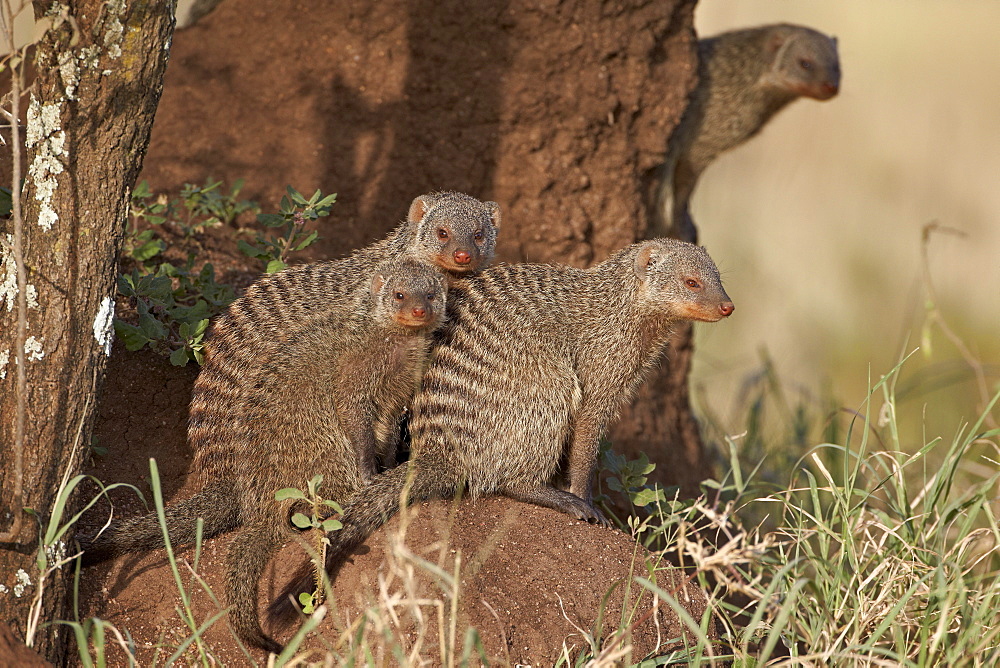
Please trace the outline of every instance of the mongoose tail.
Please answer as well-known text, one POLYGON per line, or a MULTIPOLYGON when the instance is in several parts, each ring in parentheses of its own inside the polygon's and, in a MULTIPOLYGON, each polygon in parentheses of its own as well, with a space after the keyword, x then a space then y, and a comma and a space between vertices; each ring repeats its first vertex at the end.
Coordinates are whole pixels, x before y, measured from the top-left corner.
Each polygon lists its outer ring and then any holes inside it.
MULTIPOLYGON (((202 537, 207 539, 239 527, 239 501, 236 493, 230 485, 217 484, 208 486, 190 498, 166 506, 164 512, 171 544, 177 546, 195 543, 197 518, 204 520, 202 537)), ((126 553, 146 551, 164 547, 163 536, 156 511, 115 523, 83 545, 82 566, 89 566, 126 553)))
MULTIPOLYGON (((340 567, 362 543, 400 509, 401 498, 407 504, 435 498, 446 498, 454 495, 460 486, 441 472, 427 469, 412 461, 408 464, 404 464, 374 477, 345 504, 341 529, 327 533, 330 541, 324 568, 332 581, 340 567)), ((280 628, 294 620, 299 608, 297 603, 299 594, 313 591, 315 584, 313 566, 308 562, 269 606, 266 615, 271 625, 280 628)))

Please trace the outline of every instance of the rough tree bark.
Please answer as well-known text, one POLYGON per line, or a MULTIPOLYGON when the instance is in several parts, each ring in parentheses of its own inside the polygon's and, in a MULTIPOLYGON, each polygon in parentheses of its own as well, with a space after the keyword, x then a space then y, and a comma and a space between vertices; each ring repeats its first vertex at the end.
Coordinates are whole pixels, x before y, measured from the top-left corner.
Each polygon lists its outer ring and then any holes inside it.
MULTIPOLYGON (((173 31, 174 3, 133 0, 47 0, 34 2, 36 19, 50 25, 35 50, 35 86, 28 103, 24 134, 27 170, 24 185, 23 254, 27 275, 27 338, 26 342, 27 408, 24 439, 20 449, 14 439, 17 398, 14 343, 17 324, 15 268, 7 250, 0 265, 0 530, 0 619, 23 635, 29 607, 39 588, 39 574, 35 564, 40 526, 23 508, 34 508, 44 525, 63 477, 77 472, 89 442, 96 392, 103 376, 110 344, 116 259, 123 235, 131 189, 140 170, 160 94, 173 31), (21 462, 23 485, 13 475, 21 462)), ((63 573, 57 570, 44 580, 41 622, 67 618, 63 573)), ((56 625, 40 627, 33 646, 57 664, 66 649, 67 628, 56 625)), ((12 222, 0 222, 0 234, 12 234, 12 222)), ((53 545, 52 557, 69 546, 53 545)))

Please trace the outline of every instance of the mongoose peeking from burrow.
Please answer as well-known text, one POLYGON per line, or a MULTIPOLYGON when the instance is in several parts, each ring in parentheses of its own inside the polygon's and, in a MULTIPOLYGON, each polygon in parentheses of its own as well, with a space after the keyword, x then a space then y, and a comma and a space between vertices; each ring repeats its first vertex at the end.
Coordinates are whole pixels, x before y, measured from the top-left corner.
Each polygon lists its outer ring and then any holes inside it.
MULTIPOLYGON (((677 322, 687 320, 714 322, 730 315, 734 309, 710 256, 697 246, 668 238, 632 245, 590 269, 534 264, 502 265, 454 283, 450 288, 447 321, 438 333, 421 389, 411 404, 411 453, 409 462, 375 477, 346 502, 342 529, 327 534, 331 542, 325 566, 331 578, 356 547, 398 509, 404 488, 409 485, 407 502, 452 497, 462 490, 474 497, 497 494, 559 510, 579 519, 607 524, 605 517, 593 504, 591 488, 597 462, 599 438, 660 357, 677 322), (561 461, 567 461, 569 491, 558 490, 550 483, 561 461)), ((271 605, 269 617, 282 623, 293 617, 295 596, 313 588, 313 575, 307 567, 271 605)))
MULTIPOLYGON (((227 555, 227 589, 233 627, 243 641, 274 651, 279 647, 261 631, 256 609, 258 578, 288 530, 288 512, 273 498, 277 489, 304 486, 316 473, 325 476, 320 491, 327 499, 344 500, 374 474, 376 453, 392 466, 400 415, 418 387, 430 343, 429 336, 444 318, 447 279, 477 272, 492 259, 500 216, 498 205, 454 192, 416 197, 404 222, 388 237, 341 260, 293 267, 261 279, 216 320, 207 336, 205 362, 193 388, 188 436, 203 489, 190 498, 166 507, 167 524, 173 545, 194 542, 197 518, 203 518, 206 539, 242 526, 227 555)), ((162 548, 163 540, 155 512, 115 523, 84 547, 85 566, 124 553, 162 548)))
POLYGON ((690 201, 701 173, 722 153, 738 146, 756 135, 775 114, 801 96, 825 101, 838 94, 841 75, 836 40, 807 27, 787 24, 776 24, 724 33, 698 41, 699 80, 681 120, 669 138, 664 162, 657 177, 655 208, 646 238, 668 236, 696 243, 697 231, 689 211, 690 201))

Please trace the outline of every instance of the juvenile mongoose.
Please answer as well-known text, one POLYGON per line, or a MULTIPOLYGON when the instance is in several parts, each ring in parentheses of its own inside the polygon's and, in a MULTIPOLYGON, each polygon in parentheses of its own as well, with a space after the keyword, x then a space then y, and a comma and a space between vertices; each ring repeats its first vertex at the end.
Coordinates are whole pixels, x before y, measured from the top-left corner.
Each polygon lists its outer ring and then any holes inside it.
MULTIPOLYGON (((203 486, 198 494, 165 509, 172 544, 193 542, 197 518, 203 518, 205 538, 244 526, 229 550, 227 585, 233 626, 243 640, 274 652, 278 646, 261 631, 256 611, 258 578, 287 526, 287 516, 273 499, 276 489, 292 486, 302 488, 315 473, 325 475, 321 492, 326 498, 344 500, 375 472, 374 455, 378 449, 390 465, 394 462, 395 433, 402 408, 416 390, 431 332, 443 318, 446 277, 440 268, 458 275, 479 270, 492 258, 499 218, 498 206, 454 192, 416 197, 407 220, 388 237, 342 260, 291 268, 260 280, 218 319, 207 338, 205 363, 194 386, 188 435, 203 486)), ((114 524, 84 548, 84 564, 94 563, 121 553, 161 548, 163 539, 154 513, 114 524)))
POLYGON ((669 139, 664 163, 658 177, 656 207, 647 237, 670 236, 695 243, 697 231, 689 212, 689 203, 700 175, 719 155, 749 140, 780 110, 799 97, 827 100, 837 94, 841 75, 836 40, 807 27, 785 24, 778 24, 728 32, 698 41, 699 82, 689 98, 689 106, 669 139))
MULTIPOLYGON (((327 535, 331 542, 325 567, 331 576, 354 549, 399 508, 401 494, 410 477, 409 501, 451 497, 463 488, 473 497, 497 494, 559 510, 576 518, 608 524, 602 513, 592 503, 591 485, 595 470, 600 436, 661 355, 676 322, 684 320, 716 321, 733 313, 733 305, 724 290, 715 264, 702 248, 676 240, 660 239, 632 245, 590 269, 528 264, 494 267, 475 277, 456 282, 449 291, 447 320, 437 336, 421 389, 412 402, 410 463, 377 476, 346 502, 342 529, 327 535), (568 462, 569 491, 558 490, 549 483, 562 459, 568 462)), ((312 575, 301 574, 270 607, 271 620, 287 622, 294 608, 292 598, 312 588, 312 575)))

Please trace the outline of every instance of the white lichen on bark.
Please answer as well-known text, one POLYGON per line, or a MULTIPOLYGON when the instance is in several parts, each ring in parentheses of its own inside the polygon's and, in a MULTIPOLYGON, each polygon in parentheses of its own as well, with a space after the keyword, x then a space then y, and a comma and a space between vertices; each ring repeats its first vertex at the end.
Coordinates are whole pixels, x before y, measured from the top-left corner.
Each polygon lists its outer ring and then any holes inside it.
POLYGON ((35 188, 35 197, 40 203, 38 225, 48 232, 58 220, 58 215, 52 205, 52 198, 58 186, 57 176, 65 170, 60 158, 65 159, 68 155, 68 150, 65 145, 66 136, 61 127, 60 104, 41 104, 36 97, 31 95, 26 117, 25 142, 29 150, 36 146, 34 158, 28 169, 28 178, 34 180, 35 188))
POLYGON ((42 347, 44 339, 44 337, 38 338, 32 335, 25 340, 24 350, 27 356, 27 361, 37 361, 41 359, 46 355, 42 347))
POLYGON ((93 324, 93 332, 98 345, 102 346, 106 355, 110 355, 113 337, 114 300, 110 297, 105 297, 102 301, 93 324))
POLYGON ((106 7, 107 14, 109 18, 106 24, 104 36, 104 44, 106 52, 111 59, 116 59, 122 56, 121 44, 124 36, 124 27, 121 21, 125 7, 125 0, 108 0, 106 7))
POLYGON ((31 580, 29 575, 23 568, 19 568, 15 576, 16 582, 13 588, 14 595, 19 598, 23 595, 26 588, 31 585, 31 580))
MULTIPOLYGON (((8 312, 12 311, 16 304, 17 287, 16 262, 13 252, 3 253, 2 261, 0 259, 0 305, 6 304, 6 308, 8 312)), ((37 290, 33 284, 26 284, 26 303, 28 308, 38 308, 37 290)), ((13 235, 7 233, 6 238, 8 247, 12 248, 14 243, 13 235)))
POLYGON ((0 351, 0 380, 6 379, 6 368, 9 362, 10 357, 10 353, 9 349, 7 350, 0 351))

